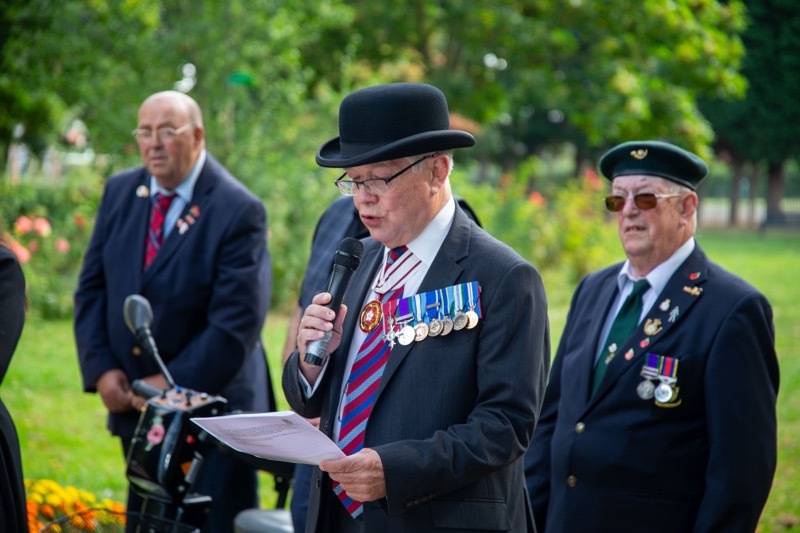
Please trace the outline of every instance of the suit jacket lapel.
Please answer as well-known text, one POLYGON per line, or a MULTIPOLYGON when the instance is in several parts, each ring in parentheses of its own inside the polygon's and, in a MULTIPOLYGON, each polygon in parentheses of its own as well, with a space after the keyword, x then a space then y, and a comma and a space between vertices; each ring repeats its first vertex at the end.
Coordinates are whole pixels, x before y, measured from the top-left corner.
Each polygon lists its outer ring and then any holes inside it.
MULTIPOLYGON (((454 285, 465 269, 459 262, 467 255, 470 235, 469 220, 458 208, 453 223, 449 232, 419 288, 418 292, 422 293, 454 285)), ((408 345, 402 345, 398 343, 392 349, 378 389, 375 402, 377 403, 383 391, 399 367, 417 343, 413 342, 408 345)), ((413 296, 404 293, 403 297, 413 296)))
POLYGON ((610 362, 606 375, 596 393, 591 400, 592 404, 611 390, 622 375, 629 371, 639 372, 644 364, 645 355, 655 351, 659 340, 682 319, 685 314, 702 296, 702 285, 707 279, 707 260, 701 248, 696 244, 694 251, 675 272, 656 301, 630 339, 610 362), (634 354, 631 358, 624 355, 630 351, 634 354))

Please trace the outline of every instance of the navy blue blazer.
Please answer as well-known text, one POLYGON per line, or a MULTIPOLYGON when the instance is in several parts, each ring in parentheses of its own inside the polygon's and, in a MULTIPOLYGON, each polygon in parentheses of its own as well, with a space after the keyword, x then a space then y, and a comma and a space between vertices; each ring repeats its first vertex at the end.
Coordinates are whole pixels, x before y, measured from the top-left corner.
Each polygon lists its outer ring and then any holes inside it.
POLYGON ((526 458, 526 475, 537 527, 544 532, 753 532, 768 496, 776 465, 776 398, 780 379, 775 349, 772 306, 756 289, 707 259, 699 244, 670 280, 628 343, 618 350, 598 391, 590 398, 592 368, 599 335, 617 289, 618 264, 585 277, 576 289, 550 377, 541 418, 526 458), (648 353, 677 358, 677 397, 664 404, 640 398, 636 388, 644 379, 640 374, 648 353), (623 356, 632 349, 632 358, 623 356))
MULTIPOLYGON (((546 300, 541 278, 533 266, 477 226, 457 207, 452 227, 420 287, 419 293, 477 280, 480 284, 483 318, 477 327, 392 348, 366 430, 364 446, 375 449, 381 457, 386 479, 387 498, 364 504, 364 530, 385 533, 419 531, 533 531, 533 523, 524 487, 523 458, 540 409, 549 359, 549 335, 546 300)), ((293 352, 284 368, 283 387, 291 407, 306 418, 321 417, 320 428, 330 437, 337 414, 348 352, 363 302, 383 258, 383 246, 368 237, 360 266, 355 272, 344 301, 349 310, 343 326, 343 336, 314 395, 306 399, 298 381, 298 351, 293 352)), ((331 490, 330 478, 315 467, 309 503, 308 531, 330 531, 321 510, 340 504, 331 490)))
MULTIPOLYGON (((239 183, 227 170, 209 155, 196 183, 193 196, 150 267, 143 271, 145 243, 152 201, 136 192, 150 185, 150 176, 144 166, 124 171, 108 179, 96 219, 94 230, 84 260, 75 297, 75 331, 84 391, 96 392, 95 383, 106 370, 123 369, 131 381, 160 372, 156 363, 145 354, 124 322, 122 310, 126 296, 139 293, 150 301, 155 316, 151 330, 160 353, 177 385, 226 397, 232 409, 263 411, 273 408, 266 357, 260 338, 271 294, 271 264, 267 244, 267 217, 263 203, 239 183)), ((139 413, 109 415, 109 428, 114 435, 132 437, 139 413)))

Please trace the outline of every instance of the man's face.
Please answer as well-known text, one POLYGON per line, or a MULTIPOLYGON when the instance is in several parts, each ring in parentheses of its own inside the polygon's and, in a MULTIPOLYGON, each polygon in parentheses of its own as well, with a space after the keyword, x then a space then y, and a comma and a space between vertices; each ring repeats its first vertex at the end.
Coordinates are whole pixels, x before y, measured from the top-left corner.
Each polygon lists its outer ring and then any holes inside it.
POLYGON ((646 210, 640 209, 634 202, 634 195, 642 193, 669 194, 668 181, 650 176, 633 175, 614 178, 612 185, 612 193, 626 198, 624 208, 617 213, 617 220, 619 236, 626 255, 640 275, 646 274, 656 266, 670 257, 691 235, 691 216, 693 212, 686 208, 685 201, 687 195, 693 195, 689 192, 675 197, 657 199, 656 208, 646 210))
POLYGON ((139 109, 137 129, 148 134, 137 138, 138 145, 143 164, 156 179, 161 186, 171 190, 177 187, 185 179, 196 160, 202 147, 203 130, 191 124, 187 107, 179 101, 167 96, 148 99, 139 109), (171 130, 175 132, 174 136, 165 135, 171 130))
MULTIPOLYGON (((368 191, 364 186, 356 186, 353 198, 361 219, 374 239, 391 248, 407 244, 419 235, 438 212, 436 193, 440 188, 433 176, 433 159, 427 159, 405 172, 389 183, 385 190, 379 193, 368 191)), ((355 182, 378 178, 388 178, 410 163, 406 158, 349 168, 346 169, 348 177, 355 182)))

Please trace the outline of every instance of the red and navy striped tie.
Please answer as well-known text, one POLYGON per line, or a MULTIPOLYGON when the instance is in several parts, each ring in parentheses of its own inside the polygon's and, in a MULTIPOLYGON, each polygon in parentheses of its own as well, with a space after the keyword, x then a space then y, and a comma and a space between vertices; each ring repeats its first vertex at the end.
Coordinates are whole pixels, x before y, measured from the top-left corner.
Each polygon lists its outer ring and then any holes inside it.
MULTIPOLYGON (((366 426, 390 351, 389 343, 382 336, 383 329, 379 326, 368 333, 355 358, 346 387, 341 426, 339 433, 339 446, 348 457, 363 448, 365 431, 366 426)), ((333 490, 354 519, 363 513, 363 503, 354 500, 347 495, 338 482, 333 481, 333 490)), ((386 292, 380 299, 382 304, 402 297, 403 289, 402 285, 386 292)), ((404 245, 390 250, 386 265, 388 269, 407 249, 404 245)))
POLYGON ((167 212, 175 196, 174 194, 167 196, 157 192, 154 196, 154 200, 147 240, 145 254, 145 268, 150 266, 163 242, 163 227, 167 212))

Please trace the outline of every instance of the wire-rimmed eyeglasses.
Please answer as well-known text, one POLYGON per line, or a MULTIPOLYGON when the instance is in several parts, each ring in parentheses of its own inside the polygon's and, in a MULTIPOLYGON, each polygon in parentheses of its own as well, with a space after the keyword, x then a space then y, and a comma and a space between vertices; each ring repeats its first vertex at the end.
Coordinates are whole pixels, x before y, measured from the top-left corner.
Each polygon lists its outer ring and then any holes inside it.
POLYGON ((381 195, 387 191, 389 183, 399 177, 404 173, 419 163, 425 160, 440 155, 437 153, 431 153, 413 162, 388 178, 374 178, 361 181, 355 181, 342 179, 348 174, 345 171, 334 183, 343 195, 352 196, 356 193, 359 188, 364 188, 368 194, 381 195))
MULTIPOLYGON (((640 193, 633 195, 634 204, 641 210, 650 210, 655 208, 659 199, 677 197, 682 195, 679 193, 668 194, 646 193, 640 193)), ((610 195, 604 198, 606 208, 612 212, 619 212, 623 210, 628 196, 610 195)))
POLYGON ((152 130, 145 128, 136 128, 130 133, 139 141, 148 141, 152 139, 155 132, 155 137, 162 142, 173 140, 178 135, 187 130, 192 124, 188 123, 177 128, 169 127, 163 127, 152 130))

